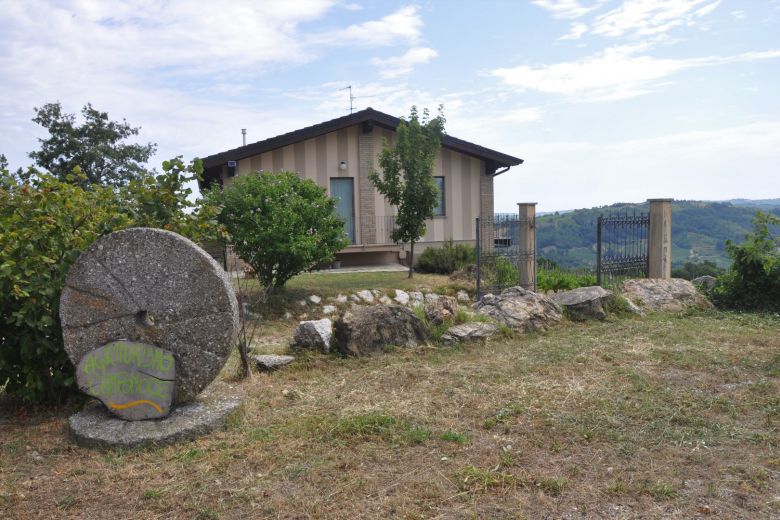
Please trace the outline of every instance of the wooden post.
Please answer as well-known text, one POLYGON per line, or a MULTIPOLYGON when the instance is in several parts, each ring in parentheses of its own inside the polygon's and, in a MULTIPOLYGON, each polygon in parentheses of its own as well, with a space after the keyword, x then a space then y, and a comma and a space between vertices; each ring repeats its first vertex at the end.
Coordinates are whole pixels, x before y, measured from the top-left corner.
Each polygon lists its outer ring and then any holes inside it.
POLYGON ((520 286, 528 290, 536 291, 536 240, 535 217, 535 207, 537 203, 518 203, 519 213, 519 241, 518 262, 519 280, 520 286))
POLYGON ((671 275, 672 251, 672 215, 671 206, 673 198, 667 199, 647 199, 650 205, 649 216, 648 245, 648 278, 670 279, 671 275))

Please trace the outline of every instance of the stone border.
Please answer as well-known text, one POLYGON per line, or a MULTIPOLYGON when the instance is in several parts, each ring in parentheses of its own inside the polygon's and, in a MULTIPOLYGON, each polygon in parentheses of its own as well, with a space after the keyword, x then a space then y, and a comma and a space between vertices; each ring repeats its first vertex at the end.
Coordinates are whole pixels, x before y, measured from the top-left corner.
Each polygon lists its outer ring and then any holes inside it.
POLYGON ((235 390, 227 384, 215 383, 194 401, 174 408, 170 415, 164 419, 140 421, 126 421, 113 416, 99 401, 92 401, 86 405, 84 409, 69 417, 69 427, 71 435, 79 446, 91 448, 139 448, 149 446, 162 446, 195 439, 225 426, 227 420, 235 413, 240 413, 242 399, 235 395, 235 390))

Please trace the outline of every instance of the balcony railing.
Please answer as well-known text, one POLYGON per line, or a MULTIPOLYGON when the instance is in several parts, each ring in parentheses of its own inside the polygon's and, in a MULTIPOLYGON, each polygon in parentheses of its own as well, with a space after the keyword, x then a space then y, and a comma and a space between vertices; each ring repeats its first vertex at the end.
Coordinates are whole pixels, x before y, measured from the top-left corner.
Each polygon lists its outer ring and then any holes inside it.
POLYGON ((362 216, 360 219, 360 226, 356 237, 358 245, 393 245, 394 243, 391 237, 392 232, 395 226, 395 216, 382 216, 370 217, 362 216))

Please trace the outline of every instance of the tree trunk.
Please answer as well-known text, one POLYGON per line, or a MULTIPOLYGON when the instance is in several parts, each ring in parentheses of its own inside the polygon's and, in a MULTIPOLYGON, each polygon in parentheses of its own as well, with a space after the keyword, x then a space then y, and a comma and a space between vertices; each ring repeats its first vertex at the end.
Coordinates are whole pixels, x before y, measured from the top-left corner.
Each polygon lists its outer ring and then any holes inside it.
POLYGON ((413 272, 414 250, 414 241, 411 241, 410 244, 409 266, 408 278, 412 278, 413 276, 413 272))
POLYGON ((248 345, 245 337, 238 341, 238 348, 240 356, 240 366, 238 375, 239 379, 243 379, 251 377, 251 371, 248 354, 248 345))

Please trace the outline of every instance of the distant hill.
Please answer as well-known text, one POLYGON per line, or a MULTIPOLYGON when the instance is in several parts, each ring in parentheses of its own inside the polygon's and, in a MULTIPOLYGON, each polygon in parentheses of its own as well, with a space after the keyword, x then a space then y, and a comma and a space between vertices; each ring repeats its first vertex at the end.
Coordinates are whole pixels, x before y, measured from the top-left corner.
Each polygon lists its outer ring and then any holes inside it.
MULTIPOLYGON (((688 261, 697 262, 709 260, 722 267, 727 267, 730 262, 725 250, 726 239, 740 243, 746 234, 752 231, 751 220, 758 209, 780 215, 780 199, 770 199, 755 201, 743 199, 727 202, 675 201, 672 208, 673 214, 672 221, 673 265, 678 266, 688 261)), ((560 265, 573 268, 596 267, 596 225, 599 215, 647 213, 649 204, 625 204, 619 203, 614 205, 545 215, 537 217, 537 238, 538 256, 554 260, 560 265)))
POLYGON ((776 198, 772 199, 733 199, 722 202, 727 202, 732 204, 736 206, 746 206, 762 208, 766 207, 773 208, 780 208, 780 198, 776 198))

